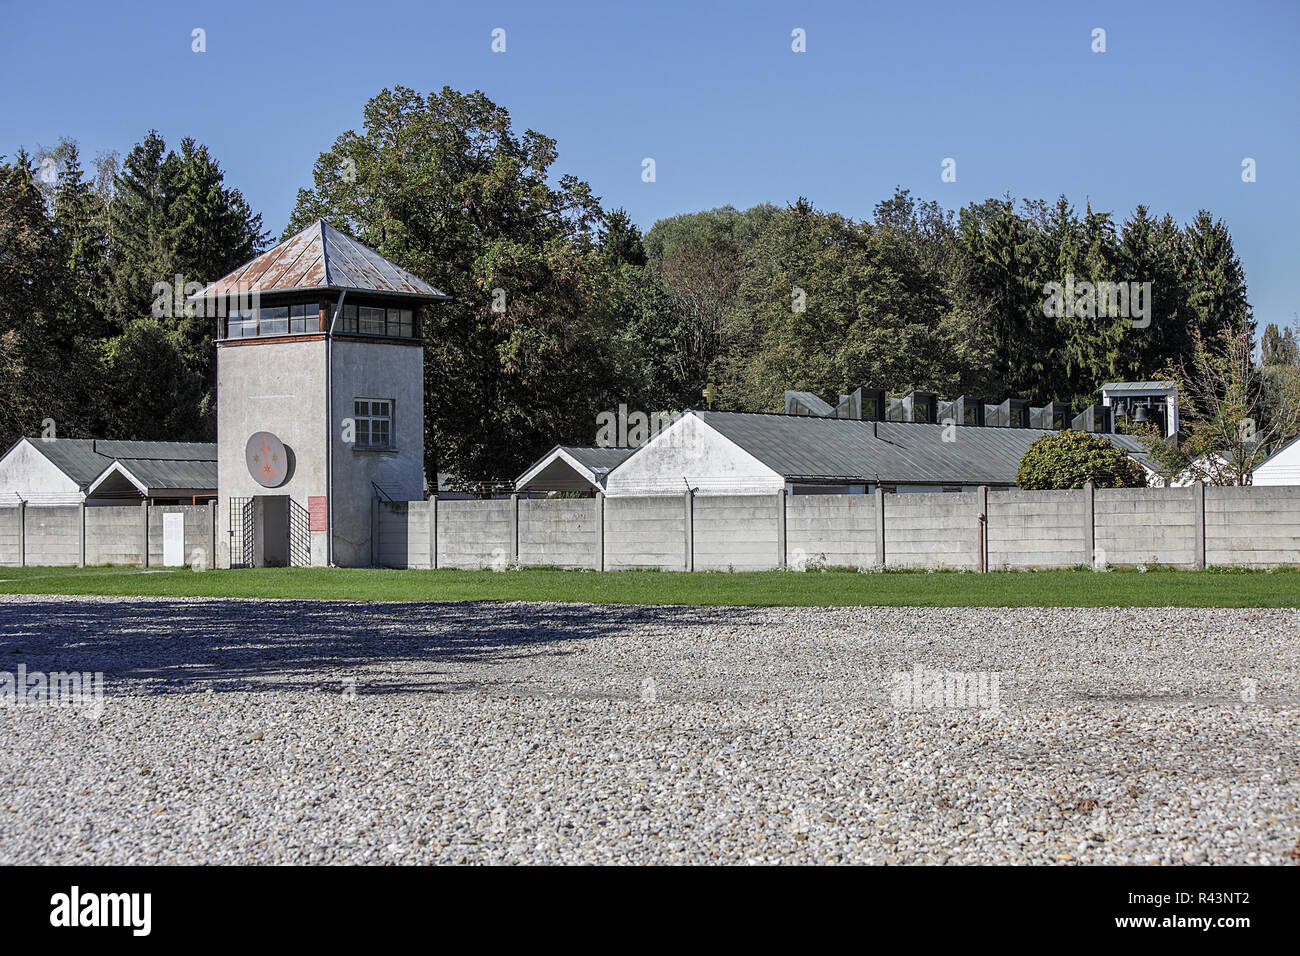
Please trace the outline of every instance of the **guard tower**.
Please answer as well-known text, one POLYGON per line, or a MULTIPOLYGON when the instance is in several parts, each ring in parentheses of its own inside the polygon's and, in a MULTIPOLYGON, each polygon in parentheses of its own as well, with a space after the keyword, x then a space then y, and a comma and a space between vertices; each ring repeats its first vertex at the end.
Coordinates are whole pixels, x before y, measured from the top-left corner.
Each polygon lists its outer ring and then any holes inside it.
POLYGON ((450 297, 320 220, 192 297, 217 323, 218 532, 216 566, 370 566, 373 499, 412 500, 424 497, 424 424, 422 308, 450 297))

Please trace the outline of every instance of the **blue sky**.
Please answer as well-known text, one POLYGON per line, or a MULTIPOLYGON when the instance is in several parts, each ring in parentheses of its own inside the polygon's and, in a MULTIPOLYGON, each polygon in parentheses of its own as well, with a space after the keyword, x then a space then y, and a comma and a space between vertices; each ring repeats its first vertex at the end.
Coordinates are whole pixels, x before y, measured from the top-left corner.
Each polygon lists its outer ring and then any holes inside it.
POLYGON ((1289 322, 1300 307, 1300 121, 1300 4, 1295 2, 1007 3, 727 3, 687 2, 596 3, 271 2, 14 4, 5 0, 0 41, 0 154, 75 137, 87 162, 102 149, 127 150, 153 127, 173 146, 187 134, 207 144, 271 230, 280 232, 315 159, 343 130, 360 127, 363 102, 384 87, 481 89, 510 111, 518 129, 532 127, 559 140, 558 171, 587 179, 608 208, 623 205, 644 229, 663 216, 721 206, 811 198, 818 207, 862 218, 898 184, 953 209, 995 195, 1069 199, 1125 217, 1139 201, 1184 223, 1201 207, 1226 220, 1245 266, 1257 320, 1289 322), (791 30, 806 30, 807 53, 791 52, 791 30), (941 162, 956 159, 957 182, 940 182, 941 162), (207 52, 191 52, 191 30, 205 29, 207 52), (1242 183, 1241 162, 1256 159, 1257 182, 1242 183), (491 31, 506 30, 506 53, 491 52, 491 31), (1092 30, 1106 30, 1106 53, 1092 53, 1092 30), (645 156, 656 160, 657 182, 640 179, 645 156))

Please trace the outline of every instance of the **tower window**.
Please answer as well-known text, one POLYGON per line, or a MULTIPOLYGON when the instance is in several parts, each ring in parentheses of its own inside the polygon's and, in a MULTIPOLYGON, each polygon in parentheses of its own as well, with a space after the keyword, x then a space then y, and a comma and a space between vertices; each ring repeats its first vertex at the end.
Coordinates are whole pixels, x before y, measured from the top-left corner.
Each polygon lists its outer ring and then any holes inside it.
POLYGON ((385 449, 393 447, 392 436, 392 412, 393 404, 391 399, 358 398, 354 402, 355 439, 354 447, 372 449, 385 449))

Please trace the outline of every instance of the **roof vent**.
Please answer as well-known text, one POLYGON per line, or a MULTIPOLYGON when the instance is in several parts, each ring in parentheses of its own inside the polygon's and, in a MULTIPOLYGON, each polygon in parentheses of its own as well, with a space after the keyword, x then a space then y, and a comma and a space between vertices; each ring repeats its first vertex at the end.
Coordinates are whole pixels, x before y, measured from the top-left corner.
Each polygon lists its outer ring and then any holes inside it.
POLYGON ((830 417, 835 410, 833 407, 811 392, 801 391, 786 391, 784 394, 785 414, 801 416, 830 417))
POLYGON ((1092 404, 1072 420, 1071 427, 1075 430, 1093 433, 1108 433, 1112 431, 1111 422, 1110 408, 1100 404, 1092 404))
POLYGON ((953 422, 960 425, 969 426, 984 426, 986 422, 986 406, 982 398, 974 396, 962 395, 952 401, 949 413, 953 422))
POLYGON ((884 419, 885 391, 878 389, 861 387, 853 389, 848 395, 841 395, 839 406, 835 409, 834 417, 858 420, 869 420, 876 421, 884 419))
POLYGON ((936 393, 917 391, 912 391, 902 399, 903 420, 908 422, 931 423, 938 423, 938 403, 936 393))
POLYGON ((999 427, 1024 428, 1030 427, 1030 408, 1028 400, 1017 398, 1008 398, 1002 404, 997 406, 988 424, 999 427))
POLYGON ((1046 430, 1064 430, 1071 427, 1071 418, 1069 406, 1061 402, 1053 401, 1040 408, 1031 408, 1031 427, 1046 430))

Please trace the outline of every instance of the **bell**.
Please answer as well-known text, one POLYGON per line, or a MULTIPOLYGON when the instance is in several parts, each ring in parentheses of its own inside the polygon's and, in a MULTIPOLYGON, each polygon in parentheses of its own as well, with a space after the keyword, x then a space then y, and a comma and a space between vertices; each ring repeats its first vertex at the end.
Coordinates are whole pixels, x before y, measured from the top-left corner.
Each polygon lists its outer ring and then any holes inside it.
POLYGON ((1146 423, 1150 420, 1148 414, 1147 408, 1144 406, 1139 406, 1136 411, 1133 420, 1135 423, 1142 424, 1146 423))

